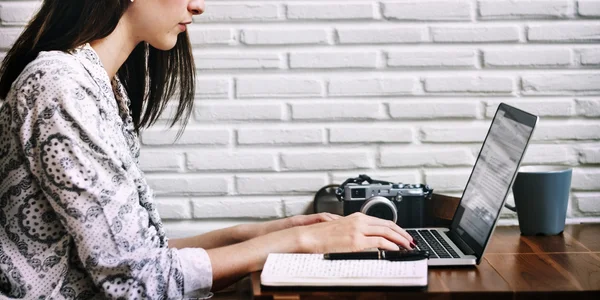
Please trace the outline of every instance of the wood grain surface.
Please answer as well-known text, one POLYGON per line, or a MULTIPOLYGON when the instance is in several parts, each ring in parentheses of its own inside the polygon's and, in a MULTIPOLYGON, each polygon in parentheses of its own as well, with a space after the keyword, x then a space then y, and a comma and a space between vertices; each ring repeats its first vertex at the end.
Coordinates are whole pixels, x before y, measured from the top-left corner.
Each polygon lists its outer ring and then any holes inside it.
POLYGON ((582 224, 578 225, 567 225, 563 233, 553 236, 521 236, 518 226, 497 227, 480 265, 473 267, 429 267, 429 286, 424 291, 404 291, 400 289, 372 290, 339 290, 323 291, 307 289, 297 290, 262 290, 260 284, 260 272, 254 272, 251 276, 254 299, 403 299, 483 299, 487 300, 502 299, 565 299, 569 300, 580 299, 600 299, 600 224, 582 224))

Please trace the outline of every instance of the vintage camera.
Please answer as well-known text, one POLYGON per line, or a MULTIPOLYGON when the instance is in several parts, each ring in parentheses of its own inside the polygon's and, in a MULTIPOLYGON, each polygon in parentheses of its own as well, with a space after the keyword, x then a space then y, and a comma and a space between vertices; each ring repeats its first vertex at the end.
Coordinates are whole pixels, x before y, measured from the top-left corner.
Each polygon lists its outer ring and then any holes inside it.
POLYGON ((393 183, 384 181, 374 180, 365 175, 361 175, 357 178, 352 178, 345 181, 336 191, 336 195, 339 200, 343 202, 343 214, 348 215, 356 212, 360 212, 372 216, 393 221, 401 227, 410 228, 423 227, 425 214, 425 201, 431 199, 433 191, 429 186, 420 184, 411 184, 393 183), (367 180, 367 184, 362 183, 367 180))

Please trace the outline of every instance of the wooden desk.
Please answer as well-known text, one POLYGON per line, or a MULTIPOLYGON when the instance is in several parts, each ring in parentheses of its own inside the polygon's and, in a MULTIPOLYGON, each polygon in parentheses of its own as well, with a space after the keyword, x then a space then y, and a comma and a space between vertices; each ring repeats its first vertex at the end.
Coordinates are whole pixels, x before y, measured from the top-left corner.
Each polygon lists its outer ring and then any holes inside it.
POLYGON ((581 225, 567 225, 563 234, 555 236, 521 236, 517 226, 497 227, 480 265, 473 267, 449 268, 429 268, 429 285, 426 291, 416 292, 386 291, 358 291, 354 292, 344 291, 262 291, 260 285, 260 272, 251 273, 252 286, 254 299, 434 299, 515 299, 554 298, 571 300, 576 299, 600 299, 600 224, 585 224, 581 225))

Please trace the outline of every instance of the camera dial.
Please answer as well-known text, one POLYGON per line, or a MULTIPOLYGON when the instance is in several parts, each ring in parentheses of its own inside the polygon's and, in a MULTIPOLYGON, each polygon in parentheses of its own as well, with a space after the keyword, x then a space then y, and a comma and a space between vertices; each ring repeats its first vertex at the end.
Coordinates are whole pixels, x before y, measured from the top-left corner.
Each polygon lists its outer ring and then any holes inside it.
MULTIPOLYGON (((393 221, 395 223, 397 222, 398 212, 395 204, 387 198, 380 196, 375 196, 368 199, 361 207, 360 212, 370 216, 393 221)), ((398 196, 398 201, 401 201, 401 196, 398 196)))

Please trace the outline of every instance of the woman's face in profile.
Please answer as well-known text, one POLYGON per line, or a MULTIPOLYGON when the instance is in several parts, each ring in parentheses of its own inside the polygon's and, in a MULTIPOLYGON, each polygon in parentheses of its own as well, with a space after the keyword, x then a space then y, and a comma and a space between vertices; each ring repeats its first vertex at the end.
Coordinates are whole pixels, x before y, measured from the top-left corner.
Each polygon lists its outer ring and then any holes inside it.
POLYGON ((205 6, 204 0, 134 0, 127 11, 128 17, 131 21, 132 32, 135 39, 145 41, 154 47, 161 50, 167 50, 172 49, 175 45, 177 40, 177 36, 186 30, 187 25, 192 22, 192 16, 200 14, 204 12, 205 6))

